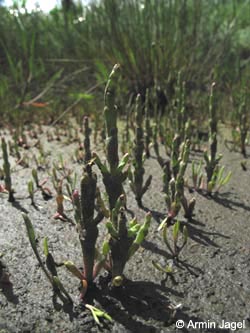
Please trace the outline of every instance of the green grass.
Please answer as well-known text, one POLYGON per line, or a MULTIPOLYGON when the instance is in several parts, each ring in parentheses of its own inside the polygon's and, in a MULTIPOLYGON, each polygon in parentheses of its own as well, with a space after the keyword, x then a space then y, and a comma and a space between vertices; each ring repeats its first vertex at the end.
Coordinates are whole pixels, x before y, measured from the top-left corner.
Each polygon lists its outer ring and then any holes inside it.
POLYGON ((129 0, 123 1, 103 0, 98 4, 92 4, 86 7, 77 4, 67 12, 62 9, 55 9, 47 15, 40 12, 22 13, 17 5, 15 10, 10 11, 0 6, 0 58, 1 62, 0 83, 1 113, 3 121, 19 124, 26 121, 41 121, 52 122, 77 100, 82 113, 93 114, 100 110, 102 103, 102 92, 109 73, 115 63, 121 64, 123 76, 119 83, 118 100, 122 107, 128 102, 129 96, 139 93, 144 97, 147 89, 157 89, 166 95, 169 107, 175 96, 178 72, 181 72, 182 80, 186 82, 187 94, 187 103, 195 110, 195 115, 202 117, 207 114, 207 89, 214 79, 217 83, 220 105, 219 109, 222 117, 226 115, 223 107, 234 89, 239 90, 242 79, 249 76, 250 51, 248 42, 249 36, 250 0, 209 1, 195 0, 129 0), (46 107, 38 108, 33 102, 49 103, 46 107), (86 93, 92 88, 95 98, 91 100, 86 93))

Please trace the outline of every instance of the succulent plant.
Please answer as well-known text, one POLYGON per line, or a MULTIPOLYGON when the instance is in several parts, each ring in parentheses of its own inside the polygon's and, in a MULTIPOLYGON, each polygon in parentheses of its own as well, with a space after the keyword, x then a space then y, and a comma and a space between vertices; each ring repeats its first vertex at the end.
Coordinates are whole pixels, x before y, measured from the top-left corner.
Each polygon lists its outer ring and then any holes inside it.
POLYGON ((5 140, 3 136, 2 139, 2 146, 3 162, 4 160, 3 166, 4 176, 5 188, 8 192, 8 201, 13 202, 15 201, 14 195, 12 187, 11 172, 10 164, 9 161, 7 145, 5 140))
POLYGON ((87 283, 91 283, 94 278, 94 273, 93 275, 95 261, 96 243, 98 236, 98 225, 102 220, 104 216, 100 210, 95 216, 95 206, 97 186, 97 179, 95 173, 92 172, 91 164, 87 164, 85 168, 84 174, 81 180, 81 197, 76 189, 73 193, 72 199, 75 211, 75 219, 77 226, 78 233, 83 255, 84 269, 83 275, 87 283))
POLYGON ((137 95, 136 102, 136 133, 133 150, 133 155, 132 159, 133 169, 129 171, 128 175, 130 182, 131 188, 135 195, 135 197, 139 207, 142 207, 142 198, 145 193, 148 189, 151 183, 152 178, 151 174, 148 178, 143 185, 143 181, 145 170, 143 166, 144 162, 144 136, 142 124, 143 124, 142 119, 142 109, 140 101, 140 95, 137 95))
POLYGON ((110 237, 108 245, 111 252, 110 261, 109 265, 112 273, 112 284, 115 286, 120 286, 123 281, 123 273, 125 266, 127 262, 134 254, 136 252, 147 235, 150 224, 151 218, 151 214, 147 213, 144 224, 139 224, 135 218, 128 223, 127 220, 124 209, 124 196, 120 196, 116 204, 116 206, 112 211, 110 219, 106 224, 110 237))
POLYGON ((204 157, 206 165, 205 168, 207 176, 207 185, 208 193, 212 193, 211 192, 209 188, 209 184, 212 179, 214 172, 215 169, 222 157, 222 155, 217 155, 217 122, 215 105, 214 98, 214 92, 215 82, 213 82, 211 86, 209 102, 209 113, 210 117, 209 122, 209 131, 210 151, 210 155, 207 150, 204 153, 204 157))
POLYGON ((152 138, 152 130, 150 122, 150 113, 149 96, 149 89, 146 90, 145 105, 145 109, 144 107, 145 113, 145 147, 146 157, 149 158, 150 156, 150 145, 152 138))
POLYGON ((179 255, 180 253, 187 243, 188 239, 188 234, 187 227, 185 226, 183 227, 182 236, 182 242, 180 246, 178 243, 180 232, 180 221, 176 221, 173 227, 173 236, 172 245, 171 242, 169 239, 168 232, 167 233, 168 226, 166 225, 164 226, 163 233, 163 238, 166 245, 171 254, 172 254, 173 258, 178 260, 179 255))
POLYGON ((119 65, 115 65, 110 75, 105 89, 104 98, 105 107, 104 108, 104 115, 106 126, 106 131, 107 135, 106 142, 106 155, 109 166, 109 168, 104 164, 101 161, 97 154, 93 154, 96 163, 102 174, 103 180, 109 199, 109 207, 111 211, 114 207, 120 195, 124 193, 123 187, 123 183, 127 177, 127 172, 123 171, 128 162, 129 157, 126 153, 122 158, 119 163, 118 148, 118 139, 117 116, 117 108, 115 104, 115 87, 116 87, 119 65))
POLYGON ((91 130, 89 126, 89 118, 86 116, 85 116, 83 121, 84 129, 84 149, 85 153, 84 160, 85 164, 86 164, 91 160, 92 156, 90 145, 90 136, 91 130))
POLYGON ((57 271, 57 266, 53 257, 51 253, 49 252, 47 239, 45 239, 44 244, 44 253, 46 258, 46 262, 45 265, 39 253, 37 246, 36 237, 34 229, 31 221, 27 214, 22 214, 24 220, 28 236, 31 246, 38 261, 40 266, 51 284, 56 295, 57 295, 66 302, 73 303, 72 299, 64 287, 58 276, 57 271))

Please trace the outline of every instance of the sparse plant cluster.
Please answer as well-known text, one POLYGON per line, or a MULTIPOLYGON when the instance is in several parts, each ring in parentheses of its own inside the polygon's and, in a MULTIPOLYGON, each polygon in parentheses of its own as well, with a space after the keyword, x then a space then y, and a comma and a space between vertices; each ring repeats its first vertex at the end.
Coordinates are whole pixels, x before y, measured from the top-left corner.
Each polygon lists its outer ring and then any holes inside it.
POLYGON ((212 192, 218 192, 222 186, 226 185, 230 180, 232 174, 230 171, 226 176, 224 173, 225 167, 219 165, 220 160, 222 159, 222 155, 217 153, 218 122, 216 110, 216 106, 215 99, 214 95, 215 83, 212 83, 210 92, 209 105, 209 146, 210 144, 209 150, 204 151, 205 170, 206 176, 206 187, 205 184, 205 177, 201 170, 202 164, 201 160, 198 164, 193 162, 192 163, 192 175, 193 185, 195 190, 205 190, 208 195, 212 195, 212 192))
MULTIPOLYGON (((112 287, 121 287, 126 280, 124 273, 126 265, 142 244, 150 230, 150 225, 152 218, 149 207, 143 223, 138 223, 137 218, 128 218, 126 183, 128 181, 139 208, 145 209, 141 199, 149 191, 153 178, 158 176, 150 172, 146 179, 148 161, 155 157, 162 171, 162 190, 166 205, 166 215, 157 231, 162 232, 162 239, 174 264, 178 265, 180 255, 188 241, 188 230, 194 213, 197 197, 190 197, 187 192, 187 188, 210 196, 230 181, 231 172, 224 176, 225 167, 220 165, 222 155, 217 155, 218 121, 216 109, 215 84, 211 85, 209 100, 209 149, 204 151, 204 161, 195 162, 192 158, 192 141, 194 137, 190 133, 190 120, 187 113, 186 88, 178 73, 174 100, 167 111, 167 117, 175 113, 175 118, 170 121, 164 118, 163 109, 158 110, 156 95, 157 87, 152 90, 147 89, 144 102, 138 93, 134 103, 129 104, 134 112, 130 110, 126 119, 127 145, 130 149, 120 159, 119 152, 120 136, 118 122, 119 116, 116 96, 120 80, 120 65, 115 65, 106 84, 104 95, 104 105, 105 139, 104 143, 105 157, 92 151, 90 118, 84 115, 80 130, 70 125, 68 130, 58 127, 53 134, 40 130, 40 136, 47 136, 47 142, 60 141, 65 137, 65 144, 79 145, 71 157, 83 171, 78 191, 78 174, 65 162, 63 153, 59 157, 59 161, 49 163, 38 134, 30 129, 27 136, 22 134, 18 138, 14 132, 13 139, 14 145, 10 141, 8 150, 5 138, 2 136, 2 150, 3 168, 0 173, 4 183, 1 187, 1 192, 7 193, 10 203, 15 200, 12 182, 12 170, 9 158, 9 151, 19 167, 24 168, 35 163, 31 173, 32 179, 28 181, 27 190, 32 206, 39 210, 35 193, 40 192, 44 200, 52 199, 56 204, 56 212, 52 217, 65 223, 70 222, 77 232, 82 253, 83 268, 77 267, 72 258, 61 263, 56 262, 49 248, 47 237, 44 241, 44 256, 40 255, 33 225, 27 213, 23 217, 31 246, 42 269, 52 285, 54 293, 64 302, 73 303, 72 298, 59 277, 60 270, 63 266, 80 281, 81 297, 85 303, 89 286, 94 284, 100 272, 105 269, 109 274, 112 287), (23 149, 27 150, 36 149, 39 157, 33 154, 27 165, 19 163, 23 149), (106 235, 100 237, 100 224, 105 224, 106 235), (65 199, 70 204, 72 209, 65 212, 65 199), (40 173, 48 171, 48 176, 40 181, 40 173), (100 188, 101 178, 106 191, 104 195, 100 188), (190 172, 193 186, 189 185, 188 179, 190 172), (186 220, 181 220, 182 209, 186 220), (54 186, 54 192, 50 188, 50 183, 54 186), (31 144, 32 140, 36 140, 35 145, 31 144), (72 217, 70 211, 75 211, 72 217), (129 131, 132 123, 133 130, 129 131), (83 131, 83 138, 79 133, 83 131)), ((108 314, 89 304, 84 304, 99 324, 99 316, 111 320, 108 314)), ((246 137, 247 125, 243 124, 246 113, 246 98, 240 103, 241 126, 245 143, 246 137)), ((163 267, 159 262, 153 262, 154 267, 163 273, 172 274, 173 266, 163 267)))
MULTIPOLYGON (((72 299, 58 276, 58 270, 62 265, 81 281, 81 296, 84 300, 89 286, 94 283, 102 268, 110 273, 112 287, 118 287, 124 283, 124 270, 127 263, 138 249, 150 230, 151 213, 147 213, 144 224, 138 223, 135 217, 128 221, 126 193, 124 187, 127 178, 139 207, 143 209, 142 196, 149 191, 151 182, 155 174, 150 175, 144 179, 148 159, 153 157, 151 146, 162 171, 162 191, 165 197, 167 215, 158 229, 162 231, 163 240, 171 256, 177 263, 180 253, 188 242, 188 225, 192 219, 197 198, 188 198, 185 188, 187 181, 187 169, 191 158, 192 136, 189 137, 189 123, 186 112, 185 86, 178 75, 175 101, 169 114, 176 112, 176 119, 171 123, 176 129, 169 129, 171 122, 157 123, 162 117, 154 106, 154 113, 150 115, 151 98, 156 102, 154 91, 147 90, 144 104, 139 93, 135 101, 135 113, 129 112, 133 120, 134 140, 129 143, 131 150, 120 159, 119 154, 118 109, 116 102, 117 86, 119 86, 120 66, 115 65, 109 77, 104 94, 104 116, 106 132, 105 150, 106 162, 98 154, 91 151, 91 131, 88 117, 83 117, 83 140, 79 136, 78 130, 67 131, 65 144, 78 143, 84 155, 77 161, 82 165, 83 173, 80 183, 80 190, 77 190, 77 173, 72 171, 64 160, 62 154, 57 162, 53 162, 48 177, 40 181, 38 172, 41 170, 37 164, 31 173, 33 179, 28 182, 28 193, 32 205, 37 208, 35 193, 40 191, 44 200, 54 197, 56 204, 56 212, 52 218, 74 224, 78 235, 83 258, 83 269, 78 268, 70 259, 58 265, 49 249, 47 238, 44 242, 44 252, 45 264, 39 253, 32 224, 27 214, 23 216, 32 248, 42 268, 52 285, 54 291, 60 298, 71 302, 72 299), (65 213, 64 203, 65 199, 71 204, 74 212, 74 218, 65 213), (100 245, 99 228, 100 224, 106 224, 106 237, 100 245), (108 207, 106 207, 106 199, 99 187, 100 175, 107 194, 108 207), (187 222, 180 221, 180 213, 182 208, 187 222), (54 193, 47 184, 50 180, 54 188, 54 193), (97 166, 98 175, 93 169, 97 166), (72 132, 76 133, 72 141, 72 132), (153 127, 151 121, 153 115, 153 127)), ((206 177, 206 190, 209 195, 230 181, 231 173, 224 177, 224 167, 218 166, 222 155, 217 155, 217 131, 218 122, 214 100, 214 83, 211 87, 209 106, 209 132, 210 154, 206 150, 204 154, 206 177)), ((11 178, 11 171, 6 142, 2 137, 3 175, 6 184, 2 188, 9 196, 9 202, 14 200, 11 178)), ((205 177, 202 172, 203 162, 191 162, 191 174, 194 190, 199 191, 203 189, 205 177)), ((47 132, 40 135, 47 135, 47 140, 61 140, 64 132, 57 128, 54 137, 47 132)), ((46 158, 46 153, 38 140, 35 146, 42 162, 42 157, 46 158)), ((162 272, 171 273, 172 269, 163 267, 154 261, 154 266, 162 272)), ((129 131, 129 125, 132 120, 128 118, 126 122, 129 131)), ((89 306, 89 311, 100 311, 89 306)), ((40 137, 32 135, 31 140, 40 137)), ((44 163, 46 171, 50 166, 44 163)), ((128 134, 129 141, 132 133, 128 134)))
MULTIPOLYGON (((171 275, 180 268, 182 257, 189 248, 189 238, 196 222, 201 195, 215 201, 224 199, 219 191, 230 182, 233 173, 224 166, 219 143, 222 135, 227 148, 242 155, 241 168, 247 172, 248 151, 250 136, 249 100, 249 46, 247 42, 250 1, 171 1, 137 0, 129 1, 101 0, 85 6, 73 1, 62 1, 63 6, 47 14, 37 11, 29 13, 25 10, 25 1, 20 4, 16 2, 10 10, 0 5, 0 57, 1 61, 0 88, 1 109, 0 198, 9 207, 24 210, 23 218, 30 244, 41 268, 52 286, 54 297, 72 306, 74 299, 63 279, 63 269, 78 279, 81 303, 90 311, 96 323, 100 325, 100 319, 113 320, 107 313, 88 303, 91 290, 98 282, 98 291, 103 292, 100 275, 106 272, 104 282, 115 293, 125 285, 128 267, 147 247, 146 236, 153 242, 154 217, 160 225, 154 229, 166 250, 165 267, 161 260, 153 262, 154 267, 164 274, 171 275), (72 228, 81 251, 80 265, 78 258, 70 258, 65 245, 62 255, 59 263, 47 237, 41 247, 35 233, 36 220, 31 221, 32 212, 40 214, 48 208, 49 215, 56 226, 72 228), (155 211, 151 201, 161 197, 162 212, 155 211), (26 185, 20 173, 28 177, 26 185), (102 100, 104 84, 104 106, 102 100)), ((0 259, 0 283, 9 282, 9 275, 0 259)), ((139 271, 144 263, 140 262, 136 265, 139 271)))
MULTIPOLYGON (((85 163, 83 176, 80 185, 80 191, 68 186, 68 194, 71 190, 71 200, 74 210, 74 218, 83 256, 83 272, 71 261, 67 260, 62 264, 81 281, 81 297, 84 298, 89 285, 93 283, 100 271, 104 269, 110 272, 113 286, 117 287, 123 284, 125 265, 138 249, 148 233, 151 218, 151 214, 147 213, 144 224, 138 223, 136 218, 128 221, 126 215, 126 199, 123 184, 127 176, 127 171, 122 171, 130 159, 127 153, 119 163, 118 150, 118 132, 117 127, 114 83, 119 66, 115 66, 110 75, 105 91, 105 101, 104 114, 107 132, 106 157, 109 164, 109 169, 96 154, 92 154, 90 150, 88 119, 85 117, 85 151, 88 157, 85 163), (97 175, 92 171, 93 163, 97 165, 103 178, 103 182, 107 192, 109 206, 107 209, 97 184, 97 175), (98 225, 106 219, 107 236, 100 250, 96 247, 99 233, 98 225)), ((43 264, 36 245, 33 226, 27 214, 23 215, 31 245, 40 264, 42 263, 42 268, 52 285, 54 290, 60 298, 64 297, 70 303, 72 300, 59 278, 57 270, 59 266, 49 251, 46 239, 44 252, 46 261, 46 265, 43 264), (46 267, 47 263, 50 259, 50 265, 46 267)), ((62 187, 63 179, 67 179, 68 183, 72 185, 69 171, 61 158, 60 167, 53 167, 52 179, 56 192, 57 212, 54 217, 64 221, 69 220, 64 212, 63 203, 64 196, 62 187), (58 172, 62 173, 64 178, 58 178, 58 172)), ((38 180, 37 172, 33 169, 32 174, 38 189, 43 189, 43 185, 38 180)), ((34 204, 34 188, 28 185, 31 200, 34 204)), ((90 305, 86 305, 95 318, 93 311, 100 311, 90 305)), ((101 315, 107 318, 106 313, 101 315)))

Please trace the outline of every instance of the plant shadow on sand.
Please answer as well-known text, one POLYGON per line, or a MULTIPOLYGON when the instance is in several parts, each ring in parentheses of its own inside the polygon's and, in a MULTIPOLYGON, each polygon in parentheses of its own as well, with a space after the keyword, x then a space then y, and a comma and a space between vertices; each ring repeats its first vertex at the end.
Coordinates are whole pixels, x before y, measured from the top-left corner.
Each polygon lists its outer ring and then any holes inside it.
POLYGON ((232 198, 235 193, 228 192, 224 192, 226 193, 217 194, 212 197, 215 202, 223 206, 232 210, 236 210, 239 208, 240 208, 249 212, 250 212, 250 206, 243 203, 242 201, 238 200, 233 200, 232 198))
POLYGON ((13 288, 13 284, 11 282, 9 283, 4 283, 0 282, 0 290, 5 297, 6 297, 7 301, 16 305, 20 302, 19 301, 18 296, 14 294, 13 288))
POLYGON ((148 281, 132 281, 126 279, 123 286, 119 288, 111 288, 107 286, 107 277, 101 277, 99 281, 97 288, 102 290, 94 288, 88 293, 87 300, 89 302, 97 301, 109 314, 115 321, 121 324, 129 331, 136 332, 156 332, 155 321, 162 322, 165 327, 171 325, 175 320, 176 310, 172 307, 169 299, 166 295, 171 294, 183 298, 183 294, 178 292, 173 289, 148 281))
POLYGON ((188 233, 190 238, 194 241, 202 245, 207 246, 219 247, 219 245, 214 242, 209 236, 217 236, 221 237, 225 239, 229 239, 231 237, 229 237, 217 232, 210 232, 197 227, 197 225, 204 226, 204 224, 194 219, 193 219, 187 223, 188 229, 188 233))
POLYGON ((148 213, 148 212, 151 213, 152 217, 156 222, 160 224, 162 221, 166 216, 167 215, 163 213, 156 210, 150 209, 147 207, 143 205, 141 207, 142 211, 143 210, 148 213))
POLYGON ((22 212, 26 214, 28 214, 28 211, 21 205, 19 201, 15 200, 12 204, 13 207, 22 212))
MULTIPOLYGON (((143 241, 142 247, 152 252, 161 256, 162 256, 165 261, 169 260, 173 260, 173 258, 171 254, 166 251, 159 248, 153 243, 149 241, 145 240, 143 241)), ((187 270, 190 274, 197 277, 199 274, 203 274, 203 271, 199 268, 192 265, 183 260, 179 259, 176 262, 176 267, 177 267, 183 270, 187 270)), ((173 275, 170 275, 172 282, 176 284, 175 280, 173 275)), ((167 277, 161 282, 166 282, 168 277, 167 277)))
POLYGON ((71 321, 78 316, 78 312, 74 310, 74 304, 68 301, 60 292, 60 291, 53 292, 52 301, 55 311, 62 311, 66 314, 67 314, 70 321, 71 321), (60 303, 59 301, 60 299, 60 303))

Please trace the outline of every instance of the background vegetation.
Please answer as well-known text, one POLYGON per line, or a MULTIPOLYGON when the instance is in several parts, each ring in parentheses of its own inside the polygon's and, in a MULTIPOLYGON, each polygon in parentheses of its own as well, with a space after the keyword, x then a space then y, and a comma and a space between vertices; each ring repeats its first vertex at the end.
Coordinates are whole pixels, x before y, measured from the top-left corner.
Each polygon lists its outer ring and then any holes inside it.
POLYGON ((118 97, 122 112, 130 97, 140 93, 144 98, 147 88, 154 88, 157 93, 158 105, 162 110, 171 106, 176 90, 178 72, 186 85, 187 105, 190 115, 200 118, 207 117, 207 102, 209 87, 214 80, 216 84, 219 118, 224 121, 228 114, 233 113, 242 93, 242 87, 249 90, 250 36, 250 0, 244 0, 126 0, 102 0, 87 6, 65 1, 61 9, 54 9, 48 15, 38 11, 26 12, 25 7, 17 4, 10 9, 0 6, 0 85, 1 115, 2 123, 20 124, 29 121, 45 121, 50 124, 65 111, 69 110, 78 115, 86 114, 97 115, 101 112, 103 90, 109 73, 115 63, 121 64, 123 76, 119 85, 118 97))

